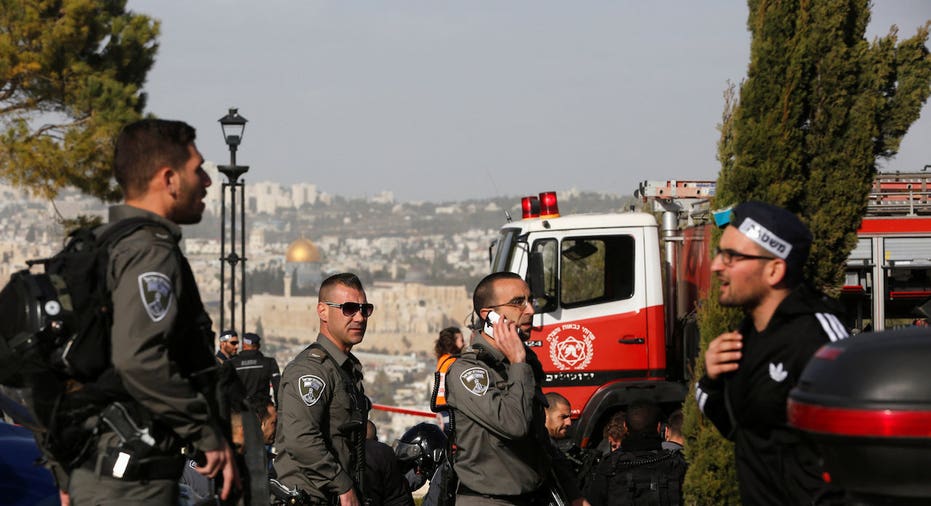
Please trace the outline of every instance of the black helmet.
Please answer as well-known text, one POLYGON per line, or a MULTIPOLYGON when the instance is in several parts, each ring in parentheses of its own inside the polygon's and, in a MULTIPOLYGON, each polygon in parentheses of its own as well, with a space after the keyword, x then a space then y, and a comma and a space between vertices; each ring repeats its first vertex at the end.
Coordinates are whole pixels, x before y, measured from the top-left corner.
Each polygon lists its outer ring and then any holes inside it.
POLYGON ((402 468, 402 474, 415 467, 428 479, 432 477, 438 466, 444 459, 447 446, 447 438, 443 431, 435 424, 423 422, 408 429, 398 441, 395 451, 402 468))

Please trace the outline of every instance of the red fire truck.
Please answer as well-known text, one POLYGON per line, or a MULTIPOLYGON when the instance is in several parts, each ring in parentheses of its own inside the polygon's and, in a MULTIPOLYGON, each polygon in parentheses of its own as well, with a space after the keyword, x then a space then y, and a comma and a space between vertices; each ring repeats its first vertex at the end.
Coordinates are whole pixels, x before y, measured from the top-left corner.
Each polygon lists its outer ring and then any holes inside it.
POLYGON ((841 297, 847 308, 850 328, 856 331, 882 330, 917 323, 926 325, 931 306, 924 306, 931 296, 931 173, 882 173, 875 178, 867 212, 858 232, 858 243, 847 261, 845 285, 841 297))
MULTIPOLYGON (((637 190, 648 211, 560 216, 555 191, 522 199, 522 220, 504 224, 492 246, 491 271, 511 271, 522 275, 530 284, 536 304, 533 333, 528 343, 539 357, 545 369, 544 391, 556 391, 569 398, 575 423, 573 438, 584 447, 600 439, 602 427, 614 412, 637 398, 649 398, 670 408, 682 402, 687 392, 691 362, 699 347, 695 310, 710 288, 710 236, 713 220, 708 200, 714 195, 714 181, 647 181, 637 190)), ((860 243, 851 255, 842 299, 850 311, 850 329, 876 330, 911 323, 922 317, 918 309, 931 295, 931 206, 927 202, 931 184, 922 173, 879 177, 860 234, 860 243)))

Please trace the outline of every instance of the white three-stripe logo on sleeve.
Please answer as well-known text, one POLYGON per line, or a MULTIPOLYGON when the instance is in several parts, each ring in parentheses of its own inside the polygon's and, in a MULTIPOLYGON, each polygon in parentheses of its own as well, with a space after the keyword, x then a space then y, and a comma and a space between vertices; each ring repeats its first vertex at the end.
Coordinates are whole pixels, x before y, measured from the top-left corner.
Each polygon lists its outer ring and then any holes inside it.
POLYGON ((829 313, 815 313, 815 315, 829 339, 833 342, 844 339, 849 336, 847 330, 837 317, 833 314, 829 313))
POLYGON ((708 394, 706 393, 696 384, 695 397, 701 412, 704 413, 704 407, 706 402, 708 398, 708 394))

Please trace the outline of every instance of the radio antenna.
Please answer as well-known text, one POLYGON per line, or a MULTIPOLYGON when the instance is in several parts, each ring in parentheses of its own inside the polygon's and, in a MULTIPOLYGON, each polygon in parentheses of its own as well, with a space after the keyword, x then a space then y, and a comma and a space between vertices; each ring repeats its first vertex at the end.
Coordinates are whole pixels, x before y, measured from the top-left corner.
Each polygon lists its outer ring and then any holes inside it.
MULTIPOLYGON (((500 198, 500 193, 495 182, 493 177, 489 170, 486 169, 486 173, 490 181, 495 192, 495 196, 500 198)), ((505 205, 504 210, 507 224, 513 221, 508 209, 505 205)))

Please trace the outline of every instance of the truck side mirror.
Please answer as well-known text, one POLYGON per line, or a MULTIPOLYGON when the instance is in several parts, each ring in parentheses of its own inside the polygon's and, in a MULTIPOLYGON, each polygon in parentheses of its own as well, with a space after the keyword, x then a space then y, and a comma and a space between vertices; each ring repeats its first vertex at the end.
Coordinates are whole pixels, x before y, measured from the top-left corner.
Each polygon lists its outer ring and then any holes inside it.
POLYGON ((528 271, 527 278, 533 300, 533 304, 535 312, 540 313, 548 312, 556 309, 556 301, 552 294, 547 294, 544 276, 543 262, 543 253, 539 251, 532 251, 529 256, 528 263, 528 271))

